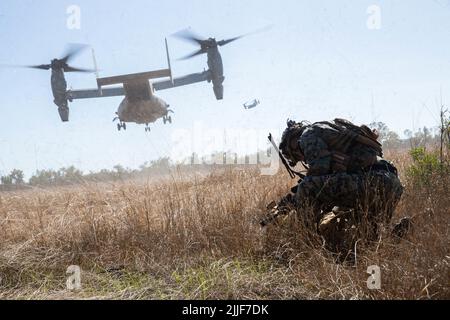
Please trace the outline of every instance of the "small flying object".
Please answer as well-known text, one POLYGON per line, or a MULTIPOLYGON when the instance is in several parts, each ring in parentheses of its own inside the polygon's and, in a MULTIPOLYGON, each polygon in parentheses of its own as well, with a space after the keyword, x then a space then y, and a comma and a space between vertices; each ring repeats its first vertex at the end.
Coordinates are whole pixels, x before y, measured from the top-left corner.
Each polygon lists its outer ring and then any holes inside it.
POLYGON ((246 109, 250 109, 254 108, 260 104, 260 101, 258 99, 254 99, 254 100, 249 101, 243 104, 244 108, 246 109))

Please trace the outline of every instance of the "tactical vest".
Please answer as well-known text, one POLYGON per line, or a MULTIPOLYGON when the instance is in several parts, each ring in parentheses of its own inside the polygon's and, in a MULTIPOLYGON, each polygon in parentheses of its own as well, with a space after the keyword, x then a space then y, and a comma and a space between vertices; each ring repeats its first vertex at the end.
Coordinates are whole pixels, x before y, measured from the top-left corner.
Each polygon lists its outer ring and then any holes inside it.
POLYGON ((317 122, 320 124, 324 124, 334 129, 340 133, 327 141, 328 146, 332 157, 331 169, 334 173, 339 172, 358 172, 373 165, 377 162, 377 156, 382 158, 382 146, 377 140, 377 134, 365 125, 358 126, 346 120, 337 118, 330 122, 329 121, 317 122))

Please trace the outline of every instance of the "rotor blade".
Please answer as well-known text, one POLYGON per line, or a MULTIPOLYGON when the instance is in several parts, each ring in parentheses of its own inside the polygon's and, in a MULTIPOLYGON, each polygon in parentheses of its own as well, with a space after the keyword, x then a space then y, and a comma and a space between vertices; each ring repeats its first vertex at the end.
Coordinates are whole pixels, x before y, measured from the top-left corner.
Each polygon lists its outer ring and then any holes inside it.
POLYGON ((216 43, 220 46, 222 46, 237 40, 245 36, 246 35, 241 35, 243 36, 240 36, 233 38, 225 40, 222 40, 216 43))
POLYGON ((50 64, 46 65, 32 65, 34 66, 28 65, 17 65, 1 64, 0 67, 13 68, 30 68, 35 69, 48 70, 52 67, 51 66, 50 64))
POLYGON ((70 61, 72 58, 78 54, 83 50, 89 46, 85 44, 69 44, 65 54, 63 58, 59 59, 62 61, 66 63, 70 61))
POLYGON ((43 65, 30 66, 26 66, 24 67, 36 69, 49 70, 51 68, 51 64, 45 64, 43 65))
POLYGON ((180 60, 185 60, 201 54, 205 53, 207 52, 202 49, 200 49, 192 53, 191 54, 184 57, 177 59, 180 60))
POLYGON ((77 68, 69 66, 68 66, 64 68, 64 71, 67 72, 80 72, 91 73, 96 72, 96 70, 90 69, 77 68))
POLYGON ((197 44, 201 44, 204 40, 199 36, 195 34, 195 33, 188 29, 184 29, 173 34, 171 35, 178 38, 197 44))
POLYGON ((222 46, 242 38, 245 37, 259 33, 266 31, 272 28, 272 25, 269 25, 265 27, 248 33, 232 38, 225 40, 219 41, 217 44, 220 46, 222 46))

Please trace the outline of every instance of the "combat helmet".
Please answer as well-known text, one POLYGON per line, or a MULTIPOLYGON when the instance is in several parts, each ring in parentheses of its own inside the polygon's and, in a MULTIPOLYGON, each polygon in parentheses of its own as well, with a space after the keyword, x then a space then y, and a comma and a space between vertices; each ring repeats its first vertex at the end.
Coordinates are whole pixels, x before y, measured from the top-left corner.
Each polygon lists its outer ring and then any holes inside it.
POLYGON ((296 122, 288 119, 287 122, 287 127, 283 132, 279 148, 282 153, 289 161, 291 166, 295 166, 295 164, 299 161, 295 154, 299 152, 298 145, 297 143, 298 139, 305 129, 308 123, 304 121, 300 122, 296 122))

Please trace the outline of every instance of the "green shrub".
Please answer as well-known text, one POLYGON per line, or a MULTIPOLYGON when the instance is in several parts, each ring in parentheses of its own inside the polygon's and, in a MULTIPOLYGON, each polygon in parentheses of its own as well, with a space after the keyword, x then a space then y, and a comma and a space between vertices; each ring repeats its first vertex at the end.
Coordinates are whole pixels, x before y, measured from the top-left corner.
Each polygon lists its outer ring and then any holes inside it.
POLYGON ((429 187, 433 185, 433 182, 437 181, 436 179, 440 176, 444 177, 446 182, 448 180, 450 172, 450 168, 449 164, 445 162, 441 163, 440 159, 439 152, 432 152, 428 151, 423 147, 417 147, 410 150, 410 154, 413 160, 412 165, 407 169, 406 174, 409 180, 412 184, 424 187, 429 187))

